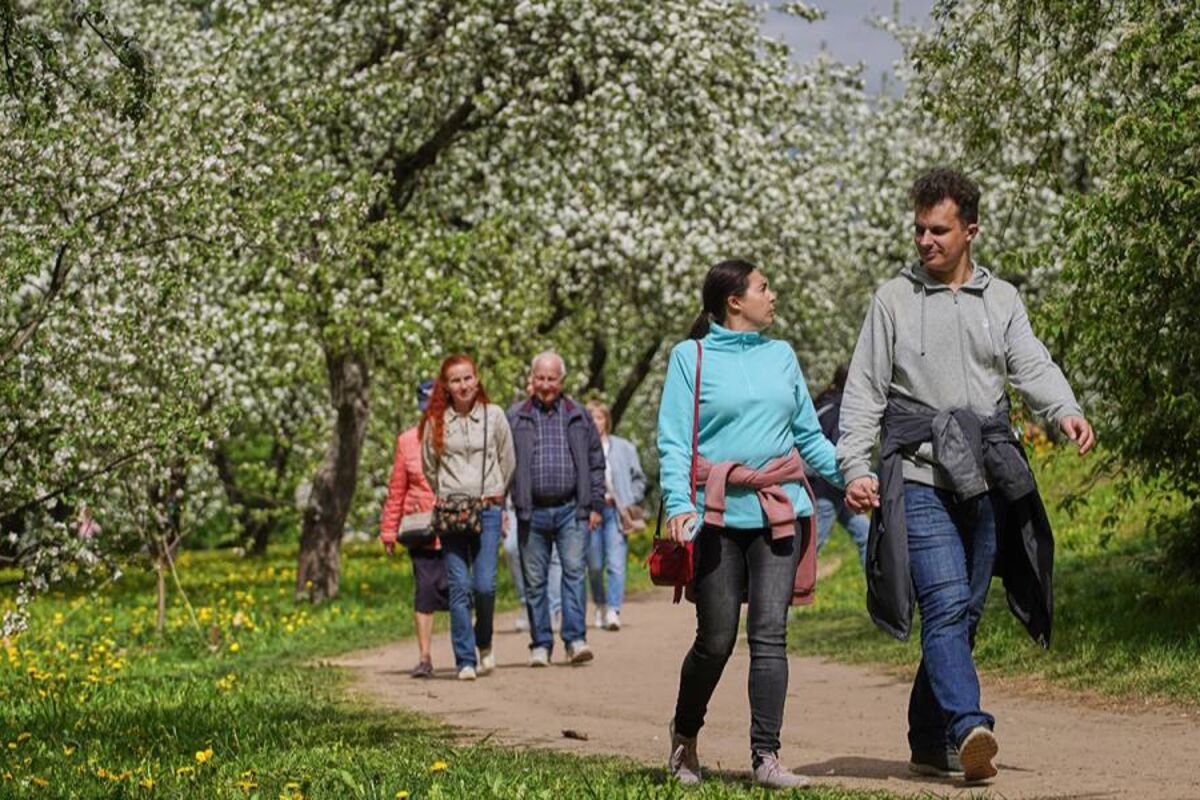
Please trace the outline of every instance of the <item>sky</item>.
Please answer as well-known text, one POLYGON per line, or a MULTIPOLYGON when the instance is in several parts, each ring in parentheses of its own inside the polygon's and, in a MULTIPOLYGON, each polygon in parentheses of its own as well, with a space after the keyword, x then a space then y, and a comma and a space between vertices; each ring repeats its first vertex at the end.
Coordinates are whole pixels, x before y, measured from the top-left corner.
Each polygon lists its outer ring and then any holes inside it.
POLYGON ((890 35, 871 26, 867 20, 877 16, 892 16, 897 5, 900 20, 927 24, 934 0, 808 0, 808 5, 826 11, 826 18, 814 23, 776 11, 768 11, 763 30, 773 38, 785 40, 792 47, 795 58, 801 62, 807 61, 824 47, 836 60, 846 63, 865 63, 864 78, 870 91, 877 91, 881 85, 882 76, 901 55, 901 50, 890 35))

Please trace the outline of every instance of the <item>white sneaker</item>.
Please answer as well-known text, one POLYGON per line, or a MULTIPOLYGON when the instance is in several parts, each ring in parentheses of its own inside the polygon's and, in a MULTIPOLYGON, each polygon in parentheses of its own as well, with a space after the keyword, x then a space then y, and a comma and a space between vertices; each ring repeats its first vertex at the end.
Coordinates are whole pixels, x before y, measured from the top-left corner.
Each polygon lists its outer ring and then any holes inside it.
POLYGON ((605 623, 605 606, 599 605, 595 607, 593 627, 599 629, 604 627, 605 623))
POLYGON ((529 630, 530 626, 527 614, 525 613, 519 613, 514 620, 514 630, 521 632, 525 632, 529 630))
POLYGON ((970 783, 989 779, 997 775, 998 769, 991 763, 998 752, 998 743, 992 731, 985 726, 980 725, 972 729, 959 747, 958 755, 964 774, 964 781, 970 783))
POLYGON ((479 661, 477 671, 478 676, 485 676, 494 670, 496 666, 496 660, 492 648, 486 648, 479 651, 479 661))
POLYGON ((617 631, 621 628, 620 614, 619 610, 609 607, 606 612, 603 626, 605 630, 612 631, 617 631))
POLYGON ((581 664, 592 660, 594 655, 586 641, 581 640, 567 644, 566 650, 568 661, 573 664, 581 664))
POLYGON ((472 681, 476 680, 477 675, 475 667, 470 666, 465 666, 458 670, 457 677, 459 681, 472 681))
POLYGON ((550 660, 550 654, 547 648, 543 647, 535 647, 530 650, 529 660, 528 663, 530 667, 545 667, 549 666, 550 660))

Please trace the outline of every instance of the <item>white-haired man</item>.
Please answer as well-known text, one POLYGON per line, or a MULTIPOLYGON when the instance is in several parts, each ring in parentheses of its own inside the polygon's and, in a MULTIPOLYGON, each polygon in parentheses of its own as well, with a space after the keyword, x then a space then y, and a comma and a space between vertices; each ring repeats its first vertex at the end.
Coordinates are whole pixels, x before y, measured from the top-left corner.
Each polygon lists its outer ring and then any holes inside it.
POLYGON ((584 406, 562 395, 565 365, 560 355, 548 350, 534 357, 531 367, 532 396, 509 411, 517 465, 510 491, 518 520, 518 533, 531 635, 529 666, 547 666, 554 646, 547 595, 547 583, 552 547, 557 546, 562 566, 562 636, 569 662, 587 662, 594 656, 586 641, 585 589, 587 532, 599 525, 604 504, 605 461, 599 434, 584 406))

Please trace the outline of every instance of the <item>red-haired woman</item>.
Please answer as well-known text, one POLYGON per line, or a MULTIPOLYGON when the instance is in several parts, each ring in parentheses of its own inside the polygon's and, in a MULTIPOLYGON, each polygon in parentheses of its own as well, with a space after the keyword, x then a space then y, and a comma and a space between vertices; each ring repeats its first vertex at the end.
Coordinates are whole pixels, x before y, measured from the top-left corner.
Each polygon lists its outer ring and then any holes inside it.
POLYGON ((482 505, 477 528, 441 533, 449 587, 452 643, 460 680, 472 680, 491 671, 495 665, 492 644, 495 580, 503 504, 516 462, 509 425, 502 408, 489 402, 474 362, 467 355, 455 354, 443 361, 428 407, 420 423, 424 471, 437 497, 435 515, 454 506, 482 505), (471 622, 472 605, 475 611, 474 629, 471 622))

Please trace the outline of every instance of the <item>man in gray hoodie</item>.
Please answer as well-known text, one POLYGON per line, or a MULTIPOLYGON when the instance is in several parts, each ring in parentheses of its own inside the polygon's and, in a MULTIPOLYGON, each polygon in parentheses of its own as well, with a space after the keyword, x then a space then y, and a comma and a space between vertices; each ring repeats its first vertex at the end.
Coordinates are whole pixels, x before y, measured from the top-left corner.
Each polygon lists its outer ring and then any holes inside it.
POLYGON ((1023 621, 1039 641, 1048 645, 1053 551, 1048 522, 1008 419, 1007 384, 1015 388, 1034 412, 1058 425, 1083 455, 1094 445, 1094 434, 1063 375, 1034 334, 1016 288, 971 259, 970 245, 978 233, 979 189, 966 175, 938 168, 919 177, 912 189, 914 240, 920 261, 878 288, 862 328, 851 364, 841 410, 838 462, 847 482, 846 504, 855 511, 875 511, 868 554, 868 604, 878 625, 900 638, 908 637, 913 600, 922 614, 922 660, 908 705, 912 771, 975 781, 995 776, 994 717, 981 710, 979 683, 971 651, 998 552, 997 519, 1001 520, 1000 557, 1008 540, 1018 566, 1005 574, 1011 606, 1033 606, 1023 621), (871 452, 883 428, 879 475, 872 470, 871 452), (1014 599, 1011 577, 1017 574, 1032 586, 1014 599))

